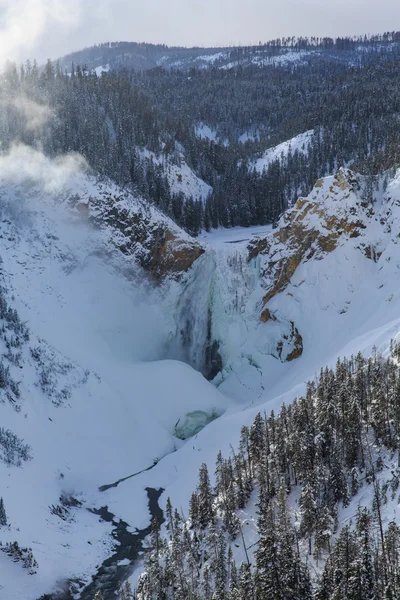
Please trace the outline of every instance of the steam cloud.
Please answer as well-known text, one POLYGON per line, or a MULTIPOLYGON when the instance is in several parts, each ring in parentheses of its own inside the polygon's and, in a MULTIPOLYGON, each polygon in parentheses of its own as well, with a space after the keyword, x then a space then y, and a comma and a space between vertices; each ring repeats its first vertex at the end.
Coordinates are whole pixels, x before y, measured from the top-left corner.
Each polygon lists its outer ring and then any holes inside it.
MULTIPOLYGON (((82 16, 83 0, 12 0, 0 0, 0 70, 8 60, 20 61, 29 56, 44 36, 51 31, 59 33, 61 37, 78 26, 82 16)), ((21 183, 39 186, 47 193, 58 193, 66 186, 71 177, 86 170, 88 166, 84 158, 78 154, 70 154, 51 159, 38 150, 16 142, 7 153, 0 153, 0 182, 4 184, 10 183, 17 184, 21 183)), ((44 127, 53 114, 49 106, 38 103, 24 95, 13 97, 3 97, 0 101, 0 111, 11 104, 20 113, 22 126, 28 131, 37 131, 44 127)))
POLYGON ((27 184, 40 186, 46 193, 59 193, 66 187, 71 178, 84 171, 88 168, 86 161, 81 155, 74 153, 52 159, 49 158, 39 151, 25 145, 18 144, 13 146, 7 154, 0 155, 0 183, 27 184))
POLYGON ((46 105, 40 104, 32 100, 25 96, 18 96, 12 103, 19 112, 21 113, 25 120, 25 126, 27 130, 32 131, 41 129, 48 121, 51 117, 52 113, 51 109, 46 105))
MULTIPOLYGON (((53 112, 48 105, 38 103, 24 95, 20 95, 12 98, 4 98, 0 100, 0 111, 5 110, 11 106, 17 109, 22 120, 24 129, 28 131, 37 131, 43 128, 53 115, 53 112)), ((1 137, 0 139, 0 149, 1 147, 1 137)))

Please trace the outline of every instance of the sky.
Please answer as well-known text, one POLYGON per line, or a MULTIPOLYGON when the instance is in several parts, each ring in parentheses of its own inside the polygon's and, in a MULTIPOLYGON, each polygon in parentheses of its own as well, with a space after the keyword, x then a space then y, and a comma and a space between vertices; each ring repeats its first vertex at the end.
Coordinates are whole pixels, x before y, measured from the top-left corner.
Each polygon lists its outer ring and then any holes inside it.
POLYGON ((385 32, 400 28, 400 2, 395 0, 296 0, 0 0, 0 64, 9 59, 20 61, 33 57, 42 62, 47 58, 54 59, 72 51, 101 42, 112 41, 136 41, 188 46, 214 46, 254 44, 281 36, 303 35, 330 36, 385 32))

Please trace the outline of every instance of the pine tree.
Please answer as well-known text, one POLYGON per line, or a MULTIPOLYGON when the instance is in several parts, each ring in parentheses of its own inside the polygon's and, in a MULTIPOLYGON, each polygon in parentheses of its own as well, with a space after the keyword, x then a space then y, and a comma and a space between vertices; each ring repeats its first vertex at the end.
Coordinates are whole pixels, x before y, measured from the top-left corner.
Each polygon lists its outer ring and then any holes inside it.
POLYGON ((360 555, 360 548, 354 531, 351 530, 348 524, 343 528, 338 538, 333 551, 326 564, 321 582, 316 594, 316 600, 338 600, 342 598, 357 600, 361 597, 353 594, 357 594, 359 580, 357 579, 358 571, 358 559, 360 555))
POLYGON ((211 580, 211 575, 209 565, 206 564, 203 570, 202 592, 204 599, 205 600, 211 600, 212 591, 211 580))
POLYGON ((215 585, 216 597, 220 600, 224 600, 226 596, 226 588, 228 571, 227 570, 226 545, 226 541, 224 535, 221 530, 218 535, 217 546, 217 555, 215 563, 215 585))
POLYGON ((278 541, 275 521, 274 510, 271 503, 266 504, 262 497, 259 501, 259 509, 258 530, 260 537, 256 555, 255 590, 255 596, 256 600, 263 600, 267 598, 271 600, 284 600, 282 593, 280 578, 279 553, 278 554, 279 541, 278 541))
POLYGON ((0 388, 6 388, 8 384, 9 377, 8 370, 4 365, 2 361, 0 361, 0 388))
POLYGON ((303 537, 308 537, 309 547, 309 553, 311 556, 312 550, 312 537, 315 527, 317 514, 316 495, 315 480, 314 476, 310 472, 309 477, 303 486, 300 499, 300 512, 301 516, 300 533, 303 537))
POLYGON ((374 559, 372 550, 371 529, 372 516, 369 514, 368 509, 359 509, 357 517, 356 530, 359 538, 360 548, 360 556, 357 569, 357 588, 360 592, 364 600, 374 600, 376 596, 373 565, 374 559))
POLYGON ((239 570, 239 583, 240 599, 244 598, 254 600, 255 597, 254 592, 254 585, 252 573, 249 563, 241 563, 239 570))
POLYGON ((0 499, 0 526, 6 526, 7 524, 7 518, 4 503, 2 496, 0 499))
POLYGON ((388 526, 385 535, 385 543, 386 555, 388 563, 389 585, 388 583, 386 595, 392 594, 393 598, 399 594, 400 590, 400 564, 399 560, 400 546, 400 527, 393 521, 391 521, 388 526))
POLYGON ((195 528, 199 527, 199 498, 197 493, 193 492, 190 498, 189 505, 189 517, 191 524, 191 528, 195 528))
POLYGON ((318 510, 315 527, 314 550, 314 558, 318 564, 319 559, 322 551, 330 552, 330 541, 333 534, 334 524, 334 520, 327 507, 322 505, 318 510))
POLYGON ((120 584, 118 591, 119 596, 119 600, 135 600, 134 594, 133 592, 129 581, 125 581, 125 582, 120 584))
POLYGON ((296 541, 296 534, 290 520, 286 498, 287 494, 285 485, 281 485, 278 494, 276 504, 276 525, 277 537, 279 548, 279 562, 281 589, 282 597, 286 600, 296 600, 301 597, 304 600, 311 600, 312 596, 311 584, 307 568, 302 565, 296 541))
POLYGON ((200 528, 205 529, 208 525, 214 521, 213 496, 209 478, 207 465, 203 463, 200 468, 199 476, 198 495, 198 521, 200 528))

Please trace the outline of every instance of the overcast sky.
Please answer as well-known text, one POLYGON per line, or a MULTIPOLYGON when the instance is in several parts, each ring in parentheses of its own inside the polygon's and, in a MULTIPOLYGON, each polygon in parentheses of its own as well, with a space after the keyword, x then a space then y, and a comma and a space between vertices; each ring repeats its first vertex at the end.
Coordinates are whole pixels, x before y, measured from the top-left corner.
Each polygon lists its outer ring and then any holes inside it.
POLYGON ((141 41, 190 46, 212 46, 253 44, 276 37, 296 35, 330 36, 381 32, 400 29, 400 0, 50 0, 0 0, 0 64, 6 59, 22 60, 28 57, 42 61, 49 57, 54 58, 83 47, 106 41, 141 41))

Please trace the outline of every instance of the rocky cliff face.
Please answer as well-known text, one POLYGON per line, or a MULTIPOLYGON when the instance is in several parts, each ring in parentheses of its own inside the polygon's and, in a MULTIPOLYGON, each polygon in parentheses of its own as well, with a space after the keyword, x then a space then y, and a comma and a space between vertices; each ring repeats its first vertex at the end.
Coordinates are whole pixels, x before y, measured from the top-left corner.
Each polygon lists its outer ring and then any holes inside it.
MULTIPOLYGON (((292 209, 286 212, 279 221, 277 229, 267 236, 255 237, 248 245, 249 260, 259 257, 261 261, 261 284, 264 290, 260 308, 260 320, 267 324, 269 332, 276 328, 276 324, 281 322, 283 334, 276 339, 275 355, 282 360, 293 360, 303 353, 303 342, 301 333, 294 322, 286 315, 283 307, 271 311, 270 302, 278 294, 294 295, 287 289, 300 265, 313 261, 321 261, 340 246, 349 243, 363 253, 366 258, 377 261, 382 253, 370 240, 369 229, 376 220, 383 230, 386 222, 385 218, 377 217, 372 199, 369 195, 365 179, 341 168, 335 176, 318 180, 309 196, 298 200, 292 209)), ((296 286, 304 284, 301 280, 296 286)))
MULTIPOLYGON (((334 178, 318 179, 310 196, 298 200, 292 209, 286 212, 279 222, 277 231, 267 238, 253 240, 249 246, 249 259, 261 254, 267 261, 263 270, 266 292, 263 302, 264 306, 277 294, 285 290, 301 261, 320 260, 326 254, 334 251, 340 242, 345 239, 359 237, 361 230, 366 228, 365 220, 367 216, 366 205, 357 195, 361 190, 360 181, 349 171, 341 169, 334 178)), ((266 319, 263 311, 261 318, 266 319)))
POLYGON ((179 280, 182 276, 205 251, 203 246, 192 238, 156 209, 128 194, 123 194, 118 188, 105 190, 99 189, 97 193, 82 197, 76 194, 70 198, 70 206, 77 211, 80 216, 97 227, 110 229, 110 240, 115 247, 127 256, 131 256, 134 262, 140 265, 149 275, 151 280, 158 285, 170 278, 179 280))

